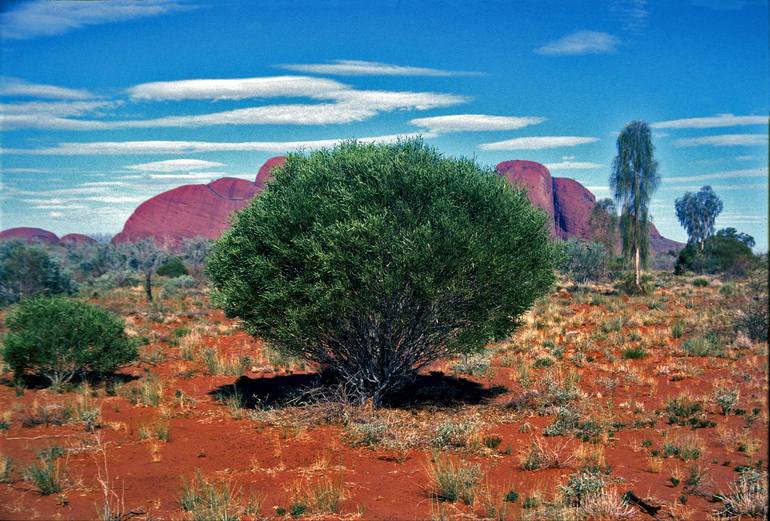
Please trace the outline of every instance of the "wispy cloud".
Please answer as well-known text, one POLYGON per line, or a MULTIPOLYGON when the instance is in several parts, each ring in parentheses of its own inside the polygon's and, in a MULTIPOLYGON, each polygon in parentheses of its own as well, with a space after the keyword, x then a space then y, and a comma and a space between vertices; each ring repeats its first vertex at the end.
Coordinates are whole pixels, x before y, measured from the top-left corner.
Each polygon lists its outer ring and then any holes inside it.
POLYGON ((729 134, 727 135, 718 135, 693 138, 686 138, 680 139, 675 142, 676 145, 682 147, 707 146, 744 146, 767 145, 768 141, 768 134, 729 134))
POLYGON ((324 64, 281 64, 276 66, 282 69, 305 73, 347 76, 361 76, 365 75, 380 76, 453 76, 476 75, 480 73, 474 72, 445 70, 432 68, 397 65, 378 62, 355 60, 335 60, 324 64))
MULTIPOLYGON (((279 142, 264 141, 238 142, 178 141, 131 141, 109 142, 65 142, 53 147, 34 149, 8 149, 0 150, 4 154, 35 155, 99 155, 142 154, 179 154, 203 152, 244 151, 273 152, 282 153, 299 150, 310 150, 334 146, 350 138, 338 138, 334 139, 279 142)), ((417 137, 416 133, 353 138, 361 142, 393 143, 400 138, 417 137)))
POLYGON ((222 125, 318 125, 351 123, 370 119, 382 112, 401 110, 424 110, 454 106, 469 101, 468 97, 445 93, 374 90, 357 90, 332 80, 287 76, 220 80, 189 80, 140 84, 127 90, 129 95, 136 100, 208 100, 283 97, 302 97, 328 101, 323 103, 274 104, 201 114, 169 116, 149 119, 120 120, 76 119, 67 116, 77 115, 89 108, 93 110, 100 106, 107 106, 108 102, 80 102, 37 104, 42 106, 29 110, 21 104, 0 106, 3 130, 27 128, 71 130, 103 130, 132 128, 195 127, 222 125), (77 110, 76 103, 82 104, 82 110, 77 110))
POLYGON ((768 125, 768 116, 756 115, 736 116, 732 114, 720 114, 715 116, 688 118, 664 121, 653 123, 650 127, 657 128, 669 128, 673 129, 690 128, 712 128, 755 125, 768 125))
POLYGON ((647 27, 649 14, 646 0, 614 0, 610 5, 610 12, 620 23, 623 30, 635 34, 639 34, 647 27))
POLYGON ((459 114, 453 115, 440 116, 412 119, 409 123, 435 133, 444 133, 468 131, 491 131, 519 129, 544 122, 546 118, 530 116, 521 117, 513 116, 501 116, 478 114, 459 114))
POLYGON ((213 100, 285 97, 306 97, 320 99, 330 99, 334 93, 351 89, 348 85, 329 79, 300 76, 271 76, 265 77, 222 79, 198 79, 144 83, 128 88, 127 92, 135 100, 178 100, 201 99, 213 100))
POLYGON ((598 138, 592 137, 564 136, 543 136, 539 137, 525 137, 490 143, 484 143, 479 146, 480 149, 489 151, 500 150, 536 150, 553 148, 570 147, 594 142, 598 141, 598 138))
POLYGON ((17 97, 29 97, 49 99, 82 100, 88 99, 94 97, 93 94, 85 90, 68 88, 52 85, 31 83, 19 78, 5 77, 0 80, 0 96, 17 97))
POLYGON ((694 176, 678 177, 663 177, 661 181, 670 183, 681 182, 685 182, 704 181, 713 179, 722 180, 720 179, 743 178, 768 177, 768 167, 761 167, 759 168, 745 169, 719 172, 694 176))
POLYGON ((618 39, 614 36, 610 34, 602 32, 586 31, 577 31, 536 49, 535 52, 539 54, 552 56, 575 55, 598 54, 606 54, 615 52, 619 43, 618 39))
MULTIPOLYGON (((712 184, 710 185, 716 192, 723 191, 757 190, 765 190, 769 187, 767 183, 755 183, 753 184, 734 184, 724 185, 712 184)), ((673 186, 666 186, 661 188, 662 190, 673 191, 692 191, 699 190, 703 185, 677 185, 673 186)))
POLYGON ((16 103, 0 103, 0 127, 4 130, 35 128, 70 130, 88 130, 100 128, 102 122, 85 120, 72 119, 71 116, 80 116, 87 114, 92 116, 104 114, 105 110, 119 106, 123 102, 99 100, 101 101, 66 101, 44 102, 39 101, 16 103))
POLYGON ((607 166, 602 164, 591 162, 565 161, 556 163, 546 163, 545 166, 550 170, 585 170, 601 168, 607 166))
POLYGON ((34 0, 29 2, 20 2, 0 14, 0 31, 5 39, 14 40, 30 39, 36 37, 58 35, 90 25, 96 25, 154 16, 195 7, 172 0, 108 0, 95 2, 91 1, 63 0, 54 1, 48 0, 34 0))
POLYGON ((175 159, 171 160, 160 161, 129 165, 124 168, 138 171, 155 172, 169 172, 184 171, 194 169, 203 169, 224 166, 224 163, 194 159, 175 159))

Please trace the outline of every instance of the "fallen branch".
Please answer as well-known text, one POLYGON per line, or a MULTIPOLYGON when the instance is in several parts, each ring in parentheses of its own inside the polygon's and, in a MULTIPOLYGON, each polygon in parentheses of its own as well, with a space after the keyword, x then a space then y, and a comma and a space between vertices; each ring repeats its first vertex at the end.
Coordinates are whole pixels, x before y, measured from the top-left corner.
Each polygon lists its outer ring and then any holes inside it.
POLYGON ((630 503, 635 504, 644 510, 648 514, 654 517, 658 514, 656 513, 662 508, 659 506, 653 506, 637 496, 631 491, 627 491, 624 496, 624 499, 630 503))

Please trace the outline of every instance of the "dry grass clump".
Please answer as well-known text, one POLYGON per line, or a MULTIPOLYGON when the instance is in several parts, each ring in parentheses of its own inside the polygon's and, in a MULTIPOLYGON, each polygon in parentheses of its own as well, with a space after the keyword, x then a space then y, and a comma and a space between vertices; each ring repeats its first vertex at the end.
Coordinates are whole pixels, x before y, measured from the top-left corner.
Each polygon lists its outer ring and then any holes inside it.
POLYGON ((519 455, 519 461, 522 469, 527 471, 549 468, 562 468, 571 464, 576 458, 576 454, 568 455, 565 454, 569 441, 559 445, 550 446, 542 439, 534 436, 531 440, 529 448, 521 451, 519 455))
POLYGON ((469 505, 474 502, 482 476, 481 468, 478 464, 470 463, 434 452, 430 463, 427 472, 432 484, 431 495, 439 500, 452 502, 459 501, 469 505))
POLYGON ((722 508, 716 512, 719 517, 731 519, 740 519, 744 516, 763 519, 767 517, 768 511, 768 501, 767 474, 753 469, 747 469, 741 473, 738 479, 729 486, 729 493, 720 497, 723 502, 722 508))
POLYGON ((185 517, 191 521, 239 521, 243 515, 260 515, 262 499, 258 497, 251 497, 245 503, 241 489, 234 484, 223 479, 217 482, 207 479, 198 469, 191 480, 183 479, 183 487, 181 496, 179 500, 180 505, 186 513, 185 517))

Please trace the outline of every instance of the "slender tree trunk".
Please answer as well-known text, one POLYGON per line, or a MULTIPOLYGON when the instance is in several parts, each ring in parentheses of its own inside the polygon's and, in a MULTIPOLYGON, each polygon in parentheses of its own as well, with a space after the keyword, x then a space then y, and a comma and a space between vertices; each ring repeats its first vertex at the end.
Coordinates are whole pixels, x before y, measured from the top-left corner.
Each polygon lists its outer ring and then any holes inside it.
POLYGON ((637 288, 641 288, 640 279, 641 279, 640 256, 640 249, 637 245, 635 248, 635 281, 637 288))
POLYGON ((145 275, 145 289, 147 301, 151 303, 153 302, 152 287, 152 272, 148 271, 145 275))

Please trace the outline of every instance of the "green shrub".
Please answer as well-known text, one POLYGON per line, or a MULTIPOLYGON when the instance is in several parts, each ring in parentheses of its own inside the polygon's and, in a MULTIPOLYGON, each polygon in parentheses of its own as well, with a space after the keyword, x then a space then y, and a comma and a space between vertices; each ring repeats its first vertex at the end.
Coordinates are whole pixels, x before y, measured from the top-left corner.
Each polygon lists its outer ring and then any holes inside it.
POLYGON ((724 346, 715 333, 710 333, 703 336, 690 339, 684 342, 682 346, 683 349, 688 356, 724 356, 724 346))
POLYGON ((742 305, 742 309, 739 312, 736 321, 736 329, 743 332, 749 336, 752 340, 760 342, 768 342, 768 272, 766 268, 755 271, 751 276, 748 287, 750 292, 747 302, 742 305))
POLYGON ((4 339, 3 356, 6 364, 20 377, 30 371, 45 377, 56 387, 77 375, 90 372, 105 374, 112 372, 119 366, 136 359, 137 350, 134 342, 126 336, 123 321, 108 311, 84 302, 58 297, 43 297, 23 301, 5 317, 9 331, 4 339))
POLYGON ((702 278, 698 277, 700 278, 695 278, 692 282, 693 286, 698 287, 705 287, 709 286, 709 282, 708 279, 702 278))
POLYGON ((479 350, 491 340, 506 338, 518 326, 521 315, 553 284, 553 250, 549 243, 545 213, 532 208, 524 192, 511 188, 503 178, 469 160, 447 159, 417 139, 386 145, 350 142, 305 156, 292 153, 263 193, 233 219, 233 225, 214 246, 207 268, 215 288, 214 299, 231 317, 241 317, 248 332, 266 340, 281 351, 319 363, 334 372, 347 387, 351 401, 372 400, 375 406, 412 379, 420 369, 438 359, 479 350))
POLYGON ((702 251, 698 244, 690 243, 680 251, 675 268, 675 273, 679 275, 689 272, 701 274, 724 274, 732 276, 744 276, 756 266, 758 261, 747 242, 735 236, 721 235, 717 234, 705 240, 702 251))
POLYGON ((156 273, 158 275, 173 278, 188 275, 188 271, 181 258, 176 256, 170 256, 157 268, 156 273))
POLYGON ((573 237, 560 243, 560 250, 561 256, 559 270, 573 278, 577 282, 581 282, 601 280, 607 275, 609 259, 609 255, 605 246, 600 243, 586 241, 573 237))
POLYGON ((78 288, 68 274, 63 271, 58 261, 54 258, 44 249, 38 246, 30 246, 18 241, 2 241, 0 245, 0 305, 17 302, 21 299, 42 295, 73 294, 78 288))

